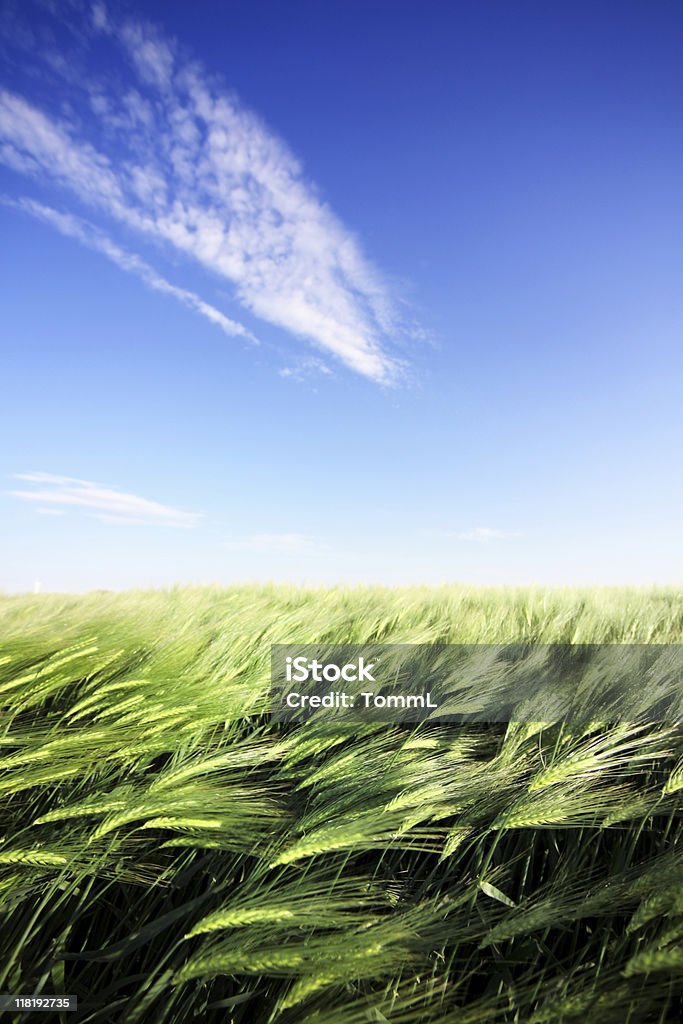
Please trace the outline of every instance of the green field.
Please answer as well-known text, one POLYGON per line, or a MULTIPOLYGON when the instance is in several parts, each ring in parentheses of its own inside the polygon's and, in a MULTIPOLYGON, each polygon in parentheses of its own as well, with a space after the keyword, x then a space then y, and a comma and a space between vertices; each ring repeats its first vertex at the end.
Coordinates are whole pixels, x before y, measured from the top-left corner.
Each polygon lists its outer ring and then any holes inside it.
POLYGON ((385 1024, 593 1021, 615 1023, 683 1020, 683 729, 675 725, 592 725, 359 726, 352 736, 326 725, 273 726, 267 716, 270 648, 272 642, 683 642, 683 595, 672 591, 503 591, 460 588, 317 590, 257 587, 0 599, 0 697, 2 704, 0 891, 0 993, 76 993, 81 1007, 67 1021, 385 1024))

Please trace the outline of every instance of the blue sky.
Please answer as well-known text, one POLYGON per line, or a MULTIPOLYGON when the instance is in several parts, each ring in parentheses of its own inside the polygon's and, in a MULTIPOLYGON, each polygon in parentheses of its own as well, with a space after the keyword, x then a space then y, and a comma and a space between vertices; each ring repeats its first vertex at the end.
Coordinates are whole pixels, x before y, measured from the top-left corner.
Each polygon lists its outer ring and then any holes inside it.
POLYGON ((5 3, 0 18, 0 260, 2 344, 0 590, 61 590, 273 579, 312 582, 539 584, 683 583, 680 389, 683 368, 681 48, 683 17, 677 4, 440 3, 373 0, 205 3, 22 3, 5 3))

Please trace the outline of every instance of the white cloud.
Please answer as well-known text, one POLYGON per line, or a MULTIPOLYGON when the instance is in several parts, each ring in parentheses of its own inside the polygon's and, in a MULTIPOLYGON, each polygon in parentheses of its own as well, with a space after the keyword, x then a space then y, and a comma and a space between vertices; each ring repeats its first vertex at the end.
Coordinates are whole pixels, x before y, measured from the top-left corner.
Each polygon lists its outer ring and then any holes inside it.
POLYGON ((72 139, 70 126, 52 119, 16 94, 0 90, 0 137, 5 141, 1 156, 16 169, 28 160, 35 173, 46 174, 80 194, 81 198, 94 204, 108 207, 124 216, 126 207, 122 188, 116 173, 111 169, 108 159, 86 142, 77 143, 72 139))
POLYGON ((9 492, 13 497, 42 506, 37 511, 58 514, 69 509, 82 509, 102 521, 120 524, 156 525, 187 528, 195 526, 200 518, 199 514, 185 512, 167 505, 86 480, 46 473, 18 473, 15 478, 35 486, 27 490, 14 490, 9 492))
POLYGON ((93 5, 90 35, 125 57, 126 74, 137 81, 116 84, 90 76, 77 85, 63 78, 70 118, 43 110, 13 92, 0 92, 0 159, 20 173, 50 179, 69 189, 81 202, 158 242, 174 247, 233 284, 236 298, 253 314, 308 341, 370 379, 388 385, 400 375, 401 365, 388 349, 388 337, 397 335, 399 326, 387 288, 355 240, 308 183, 297 160, 254 114, 219 86, 199 66, 180 57, 176 45, 136 18, 116 22, 103 3, 93 5))
POLYGON ((91 11, 92 24, 96 30, 103 31, 108 28, 108 19, 106 5, 102 2, 96 2, 92 4, 91 11))
MULTIPOLYGON (((152 26, 146 25, 131 19, 121 25, 118 34, 141 78, 148 83, 165 89, 170 86, 174 60, 173 47, 156 32, 152 26)), ((100 26, 104 32, 109 26, 108 22, 100 26)))
POLYGON ((0 202, 18 208, 51 225, 63 234, 74 239, 104 255, 126 272, 136 275, 152 290, 169 295, 215 324, 228 335, 244 337, 256 342, 255 338, 244 326, 229 318, 215 307, 206 302, 193 292, 173 285, 160 275, 147 263, 136 255, 124 250, 87 222, 70 214, 63 213, 25 197, 15 201, 0 196, 0 202))
POLYGON ((305 382, 309 378, 321 375, 326 376, 332 375, 332 370, 320 359, 316 357, 308 357, 299 360, 293 365, 281 367, 278 371, 278 375, 285 379, 289 379, 301 383, 305 382))
POLYGON ((457 534, 457 539, 464 541, 473 541, 481 543, 488 543, 493 541, 506 539, 517 536, 517 534, 494 528, 479 526, 467 531, 463 532, 457 534))
POLYGON ((233 551, 275 554, 287 554, 300 553, 321 550, 322 546, 314 538, 304 534, 296 533, 258 533, 239 539, 225 542, 224 547, 233 551))

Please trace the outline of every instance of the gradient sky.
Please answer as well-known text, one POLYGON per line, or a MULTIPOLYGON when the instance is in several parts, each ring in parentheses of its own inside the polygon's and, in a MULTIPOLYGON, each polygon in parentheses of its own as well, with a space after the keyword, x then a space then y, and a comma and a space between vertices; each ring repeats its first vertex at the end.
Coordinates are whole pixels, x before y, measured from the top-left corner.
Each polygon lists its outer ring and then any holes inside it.
POLYGON ((2 344, 0 590, 60 590, 272 579, 313 582, 553 584, 683 583, 681 402, 683 315, 683 14, 678 3, 449 3, 432 0, 319 0, 117 4, 5 2, 0 17, 0 267, 2 344))

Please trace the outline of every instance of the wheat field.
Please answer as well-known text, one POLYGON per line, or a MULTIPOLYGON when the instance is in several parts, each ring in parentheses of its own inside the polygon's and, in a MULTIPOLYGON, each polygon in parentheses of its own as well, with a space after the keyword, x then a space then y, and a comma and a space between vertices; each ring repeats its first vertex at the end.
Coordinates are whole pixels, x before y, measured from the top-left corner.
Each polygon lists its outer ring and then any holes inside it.
POLYGON ((238 1024, 513 1024, 661 1022, 683 1020, 683 729, 677 724, 545 724, 358 726, 353 734, 317 722, 297 727, 274 725, 267 716, 271 643, 683 642, 683 595, 671 590, 481 590, 462 588, 308 590, 273 586, 0 598, 0 815, 0 993, 77 994, 79 1011, 54 1019, 95 1022, 234 1022, 238 1024))

